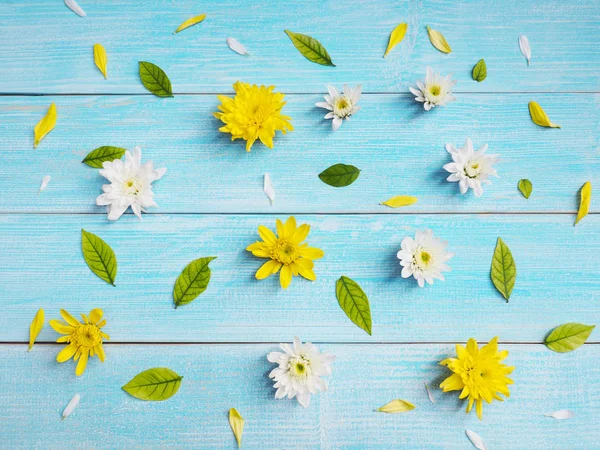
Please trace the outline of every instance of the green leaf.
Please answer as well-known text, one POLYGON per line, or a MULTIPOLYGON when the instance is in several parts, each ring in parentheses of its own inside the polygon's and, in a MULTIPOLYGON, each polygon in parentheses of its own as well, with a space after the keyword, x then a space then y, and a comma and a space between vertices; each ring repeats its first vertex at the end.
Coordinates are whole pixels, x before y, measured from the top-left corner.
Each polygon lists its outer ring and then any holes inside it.
POLYGON ((472 71, 472 79, 478 82, 482 82, 487 76, 487 71, 486 64, 483 58, 477 62, 472 71))
POLYGON ((209 283, 211 275, 211 271, 208 264, 217 257, 205 257, 194 260, 187 265, 176 280, 173 293, 174 302, 176 307, 190 303, 198 296, 205 291, 209 283))
POLYGON ((492 261, 491 274, 491 278, 497 290, 503 295, 507 302, 508 302, 515 283, 517 273, 515 263, 510 250, 507 245, 503 242, 501 238, 498 238, 492 261))
POLYGON ((115 286, 115 281, 117 273, 117 260, 114 252, 110 246, 99 237, 82 229, 82 250, 85 261, 90 269, 97 275, 106 282, 115 286))
POLYGON ((142 372, 137 375, 121 388, 127 393, 141 400, 152 401, 163 401, 175 395, 179 389, 183 377, 172 370, 168 368, 153 368, 142 372))
POLYGON ((336 282, 336 296, 340 306, 350 320, 360 328, 364 330, 370 335, 372 334, 372 324, 369 300, 364 292, 356 282, 349 278, 343 276, 336 282))
POLYGON ((545 343, 548 348, 556 352, 563 353, 572 351, 583 345, 595 327, 594 325, 586 325, 578 323, 566 323, 555 328, 546 338, 545 343))
POLYGON ((96 168, 102 168, 103 162, 109 162, 118 159, 122 158, 126 151, 126 149, 124 148, 109 146, 103 146, 91 151, 81 162, 84 163, 91 167, 96 168))
POLYGON ((518 184, 518 188, 527 200, 530 196, 532 192, 532 183, 527 179, 521 179, 518 184))
POLYGON ((139 63, 139 73, 141 81, 147 90, 159 97, 173 97, 171 83, 165 72, 159 67, 152 63, 141 61, 139 63))
POLYGON ((360 173, 359 169, 352 165, 347 165, 340 163, 333 165, 322 172, 318 176, 323 182, 334 187, 343 187, 351 185, 358 177, 360 173))
POLYGON ((328 53, 321 43, 312 37, 302 34, 292 32, 288 30, 284 30, 291 40, 293 44, 302 55, 307 59, 318 64, 328 66, 334 66, 328 53))

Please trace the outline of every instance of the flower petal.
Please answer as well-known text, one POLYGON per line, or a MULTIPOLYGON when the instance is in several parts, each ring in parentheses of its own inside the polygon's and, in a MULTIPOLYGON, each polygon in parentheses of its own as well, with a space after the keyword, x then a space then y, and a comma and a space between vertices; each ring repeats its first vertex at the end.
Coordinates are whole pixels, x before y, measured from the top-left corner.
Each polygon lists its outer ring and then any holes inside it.
POLYGON ((292 270, 290 266, 288 265, 283 265, 283 266, 280 273, 280 283, 282 288, 286 289, 289 285, 291 283, 292 277, 292 270))
POLYGON ((255 275, 256 279, 260 280, 264 279, 277 272, 282 265, 280 262, 273 260, 269 260, 262 265, 258 270, 255 275))
POLYGON ((65 347, 57 354, 56 361, 60 363, 65 362, 71 358, 76 352, 78 348, 77 344, 73 342, 74 343, 71 343, 65 347))

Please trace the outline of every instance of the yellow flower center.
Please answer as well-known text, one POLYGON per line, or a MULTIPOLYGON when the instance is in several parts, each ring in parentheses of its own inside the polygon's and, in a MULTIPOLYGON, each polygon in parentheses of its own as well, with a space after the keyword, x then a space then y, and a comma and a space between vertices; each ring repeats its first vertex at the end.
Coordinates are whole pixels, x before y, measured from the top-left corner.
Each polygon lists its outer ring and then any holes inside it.
POLYGON ((429 266, 432 261, 433 257, 432 257, 431 253, 428 252, 424 250, 421 250, 416 253, 415 261, 417 265, 421 268, 425 268, 429 266))
POLYGON ((311 370, 309 361, 301 357, 296 358, 292 358, 289 363, 289 370, 291 375, 295 378, 299 378, 303 379, 308 377, 312 371, 311 370))
POLYGON ((429 89, 430 93, 435 96, 436 96, 440 95, 441 89, 442 88, 438 85, 432 85, 429 89))
POLYGON ((298 246, 284 238, 278 238, 275 244, 272 249, 272 258, 286 265, 291 263, 299 257, 298 246))
POLYGON ((75 342, 79 347, 83 347, 88 349, 92 349, 102 342, 101 331, 96 325, 87 324, 83 324, 78 326, 76 330, 71 334, 71 342, 75 342))
POLYGON ((126 194, 131 195, 138 195, 141 189, 141 183, 135 179, 128 179, 123 185, 123 190, 126 194))
POLYGON ((470 178, 477 178, 481 172, 481 167, 479 163, 473 162, 474 163, 469 163, 465 168, 465 174, 470 178))
POLYGON ((335 100, 334 109, 334 114, 339 117, 344 118, 351 116, 353 111, 353 103, 350 99, 345 96, 341 96, 335 100))

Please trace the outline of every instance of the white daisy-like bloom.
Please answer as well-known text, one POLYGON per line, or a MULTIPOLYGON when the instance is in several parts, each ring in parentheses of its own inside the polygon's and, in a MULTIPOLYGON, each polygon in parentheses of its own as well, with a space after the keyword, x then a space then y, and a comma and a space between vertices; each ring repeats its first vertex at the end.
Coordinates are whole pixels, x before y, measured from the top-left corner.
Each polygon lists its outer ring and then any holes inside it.
POLYGON ((102 185, 103 194, 97 197, 96 204, 108 206, 108 220, 117 220, 130 207, 137 217, 141 218, 141 212, 150 207, 158 207, 153 198, 152 183, 162 177, 166 172, 167 168, 154 169, 153 162, 149 161, 143 164, 141 162, 141 147, 135 147, 132 154, 127 150, 125 154, 125 161, 118 159, 111 162, 103 162, 103 168, 98 172, 112 184, 102 185))
POLYGON ((344 119, 348 119, 361 108, 357 104, 361 96, 361 85, 352 88, 344 84, 343 93, 339 93, 336 87, 329 85, 327 87, 329 94, 324 96, 326 102, 319 102, 315 104, 318 107, 330 110, 324 117, 326 119, 332 119, 332 128, 334 132, 340 127, 344 119))
POLYGON ((274 397, 278 399, 287 397, 291 399, 296 397, 299 403, 305 408, 309 406, 311 394, 316 394, 320 391, 325 392, 328 388, 327 382, 320 377, 330 375, 332 371, 331 365, 335 358, 332 354, 319 352, 318 348, 309 342, 302 344, 299 338, 295 337, 293 345, 285 344, 280 344, 280 348, 285 352, 270 352, 267 357, 268 361, 280 365, 269 373, 269 377, 275 380, 274 386, 277 390, 274 397))
POLYGON ((435 237, 431 229, 426 229, 421 231, 417 231, 414 239, 410 237, 405 237, 401 243, 401 250, 396 254, 400 260, 400 264, 403 268, 401 274, 403 278, 408 278, 412 276, 417 280, 420 287, 424 287, 425 282, 432 285, 434 279, 444 280, 442 273, 451 271, 450 267, 445 263, 455 255, 446 251, 447 242, 435 237))
POLYGON ((424 83, 419 80, 417 83, 418 89, 410 87, 411 93, 415 95, 415 100, 424 103, 424 109, 427 111, 436 106, 444 106, 449 102, 456 100, 456 99, 452 94, 452 87, 456 84, 456 80, 451 80, 452 74, 442 77, 438 72, 434 73, 431 67, 427 65, 426 72, 426 78, 424 83))
POLYGON ((474 151, 471 139, 466 139, 465 146, 458 149, 451 144, 447 144, 445 148, 452 155, 453 162, 442 166, 446 171, 452 174, 448 176, 447 181, 452 182, 458 182, 461 194, 465 194, 469 188, 473 189, 476 197, 480 197, 483 192, 482 184, 491 184, 490 176, 497 176, 497 171, 492 167, 498 161, 498 155, 486 155, 487 144, 483 145, 478 151, 474 151))

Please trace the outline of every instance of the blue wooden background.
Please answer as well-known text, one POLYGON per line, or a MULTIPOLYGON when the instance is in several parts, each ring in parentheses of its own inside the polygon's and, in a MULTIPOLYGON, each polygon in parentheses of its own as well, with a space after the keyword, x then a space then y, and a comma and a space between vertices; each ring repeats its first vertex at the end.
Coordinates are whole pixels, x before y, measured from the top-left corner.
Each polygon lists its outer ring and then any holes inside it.
POLYGON ((478 431, 490 448, 567 449, 600 447, 600 339, 596 331, 585 346, 570 354, 555 354, 542 345, 545 335, 558 324, 574 321, 600 325, 600 203, 593 199, 589 216, 574 228, 578 189, 587 180, 600 187, 600 7, 597 1, 530 0, 296 1, 225 1, 200 4, 195 1, 80 0, 88 16, 77 17, 58 0, 0 2, 0 406, 0 448, 236 448, 226 415, 233 406, 246 418, 244 449, 470 448, 464 428, 478 431), (484 342, 496 335, 510 352, 508 362, 516 367, 511 399, 484 408, 484 421, 465 415, 463 403, 436 388, 447 372, 436 364, 471 336, 484 342), (104 179, 79 161, 100 145, 143 146, 145 158, 169 170, 154 188, 159 207, 139 220, 130 214, 111 224, 95 201, 104 179), (274 85, 285 94, 295 131, 277 139, 274 151, 257 144, 250 154, 217 130, 215 93, 229 93, 235 80, 274 85), (288 291, 280 290, 276 278, 257 282, 253 274, 262 263, 243 249, 257 238, 256 228, 292 214, 312 227, 310 243, 326 251, 315 267, 317 282, 295 279, 288 291), (306 410, 293 401, 275 401, 265 354, 297 335, 337 355, 328 393, 319 395, 306 410), (32 352, 27 354, 28 325, 40 306, 54 319, 61 307, 75 313, 103 307, 112 339, 106 346, 107 362, 92 361, 83 377, 75 378, 73 364, 56 364, 56 334, 47 325, 32 352), (401 277, 396 254, 402 238, 427 226, 447 241, 454 256, 446 282, 420 289, 401 277), (480 198, 459 195, 457 185, 445 182, 446 142, 461 144, 466 137, 500 155, 499 176, 480 198), (119 388, 139 371, 165 365, 185 376, 179 394, 164 403, 145 403, 130 397, 119 388), (315 105, 330 84, 363 84, 362 110, 334 134, 315 105), (456 102, 426 114, 407 91, 429 66, 457 78, 456 102), (356 279, 370 296, 374 325, 372 338, 349 322, 336 302, 334 284, 341 274, 356 279), (175 310, 172 305, 172 284, 191 259, 215 254, 211 286, 192 304, 175 310), (116 289, 91 274, 80 253, 80 228, 102 236, 115 251, 120 265, 116 289), (511 302, 506 304, 488 279, 491 258, 498 235, 511 247, 519 271, 511 302), (282 31, 286 28, 318 38, 330 52, 336 68, 314 65, 298 54, 282 31), (176 97, 162 100, 147 93, 138 79, 139 60, 153 61, 167 71, 176 97), (316 175, 337 161, 357 165, 362 171, 357 183, 341 190, 325 186, 316 175), (34 151, 32 130, 53 100, 59 109, 57 127, 34 151), (531 122, 526 104, 537 100, 561 129, 542 129, 531 122), (416 403, 416 411, 393 417, 372 411, 396 397, 416 403), (401 21, 410 24, 406 38, 386 59, 382 58, 390 31, 401 21), (448 56, 437 51, 427 40, 426 25, 443 32, 454 51, 448 56), (418 196, 419 203, 398 211, 379 206, 379 202, 398 194, 418 196), (108 81, 94 66, 91 46, 99 41, 108 51, 108 81), (263 172, 270 172, 278 196, 272 207, 262 191, 263 172), (471 80, 471 68, 481 57, 487 61, 488 77, 482 84, 471 80), (73 416, 61 423, 61 411, 76 392, 83 397, 73 416), (533 55, 530 68, 518 49, 518 35, 528 35, 533 55), (236 55, 224 43, 232 35, 248 47, 251 57, 236 55), (205 12, 203 23, 173 36, 181 21, 205 12), (543 415, 559 409, 572 409, 577 416, 561 423, 543 415), (533 195, 526 201, 515 187, 522 177, 533 181, 533 195), (47 190, 36 195, 43 175, 53 176, 47 190), (428 401, 423 384, 429 384, 437 403, 428 401))

